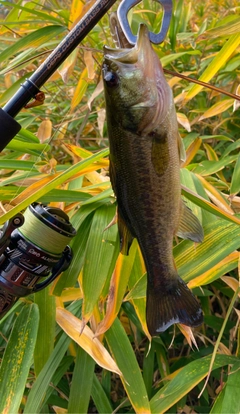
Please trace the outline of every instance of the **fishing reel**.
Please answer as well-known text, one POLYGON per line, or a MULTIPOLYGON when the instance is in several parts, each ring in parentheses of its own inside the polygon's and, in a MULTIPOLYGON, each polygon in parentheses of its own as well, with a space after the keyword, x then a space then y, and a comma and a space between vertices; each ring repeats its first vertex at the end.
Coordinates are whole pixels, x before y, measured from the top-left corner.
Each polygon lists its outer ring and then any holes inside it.
POLYGON ((60 273, 68 268, 72 259, 72 249, 66 244, 75 236, 76 232, 71 224, 67 215, 60 209, 42 205, 38 203, 32 203, 23 215, 19 213, 9 220, 3 227, 0 232, 0 320, 8 311, 19 298, 38 292, 48 286, 60 273))

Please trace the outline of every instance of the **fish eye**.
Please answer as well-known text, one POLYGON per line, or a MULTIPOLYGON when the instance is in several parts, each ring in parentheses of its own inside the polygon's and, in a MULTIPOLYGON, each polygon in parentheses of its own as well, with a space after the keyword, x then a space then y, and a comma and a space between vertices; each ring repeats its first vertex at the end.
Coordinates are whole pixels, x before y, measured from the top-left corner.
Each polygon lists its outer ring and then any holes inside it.
POLYGON ((118 76, 115 72, 107 71, 104 74, 104 79, 109 87, 113 87, 118 85, 119 81, 119 77, 118 76))

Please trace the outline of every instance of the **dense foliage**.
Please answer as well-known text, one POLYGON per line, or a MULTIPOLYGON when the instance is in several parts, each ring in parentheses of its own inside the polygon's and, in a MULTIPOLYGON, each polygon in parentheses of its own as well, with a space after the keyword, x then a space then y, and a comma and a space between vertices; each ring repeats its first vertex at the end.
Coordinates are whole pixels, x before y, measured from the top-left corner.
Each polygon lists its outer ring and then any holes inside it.
MULTIPOLYGON (((188 157, 181 170, 183 197, 203 224, 205 234, 204 243, 197 245, 189 241, 176 240, 173 247, 175 261, 180 275, 199 298, 205 315, 204 324, 193 332, 182 326, 171 327, 157 338, 151 338, 147 330, 145 316, 146 273, 136 240, 132 245, 129 256, 119 255, 119 242, 116 224, 104 231, 115 215, 116 205, 108 174, 108 142, 101 79, 102 50, 104 43, 113 46, 106 15, 43 87, 46 98, 43 105, 22 110, 17 117, 23 128, 0 155, 0 198, 1 224, 34 201, 46 202, 66 210, 78 232, 72 243, 74 258, 70 266, 50 288, 19 301, 0 323, 0 412, 55 413, 116 412, 159 413, 163 412, 236 413, 240 411, 239 312, 236 307, 239 290, 240 198, 239 101, 226 93, 238 94, 240 57, 240 8, 238 0, 209 0, 194 2, 175 0, 173 17, 167 38, 163 44, 155 47, 165 69, 176 74, 165 74, 174 93, 180 131, 188 157), (213 90, 190 81, 189 77, 209 83, 219 89, 213 90), (189 78, 178 78, 177 72, 189 78)), ((29 77, 91 5, 95 1, 19 0, 14 2, 0 1, 1 28, 0 59, 0 106, 4 105, 18 88, 25 78, 29 77)), ((161 12, 156 2, 143 0, 130 15, 135 32, 140 21, 144 21, 157 32, 161 21, 161 12)))

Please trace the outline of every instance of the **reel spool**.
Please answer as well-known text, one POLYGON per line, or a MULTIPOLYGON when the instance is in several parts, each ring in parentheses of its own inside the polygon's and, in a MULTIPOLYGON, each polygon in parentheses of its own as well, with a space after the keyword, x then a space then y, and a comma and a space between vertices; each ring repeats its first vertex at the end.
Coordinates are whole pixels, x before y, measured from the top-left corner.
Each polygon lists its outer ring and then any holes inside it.
POLYGON ((34 203, 29 206, 23 216, 21 212, 4 224, 0 236, 0 318, 5 315, 8 311, 19 298, 40 291, 49 285, 60 273, 68 268, 72 259, 72 250, 67 244, 77 233, 69 221, 68 217, 61 209, 45 206, 38 203, 34 203))

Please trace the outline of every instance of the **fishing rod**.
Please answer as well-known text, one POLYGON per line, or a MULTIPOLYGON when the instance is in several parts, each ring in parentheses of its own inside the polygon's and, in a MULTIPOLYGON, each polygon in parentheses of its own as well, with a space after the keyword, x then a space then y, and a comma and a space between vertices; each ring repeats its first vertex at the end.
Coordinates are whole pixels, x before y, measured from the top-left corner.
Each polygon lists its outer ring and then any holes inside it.
POLYGON ((31 77, 25 80, 25 81, 14 95, 0 111, 1 140, 0 141, 0 153, 20 130, 22 126, 13 118, 20 112, 22 108, 26 106, 31 99, 39 100, 40 102, 44 100, 44 94, 39 90, 43 85, 85 37, 116 1, 117 0, 97 0, 89 10, 70 32, 31 76, 31 77))
MULTIPOLYGON (((42 205, 38 203, 32 203, 23 214, 19 213, 6 222, 0 231, 0 320, 11 309, 19 298, 38 292, 48 286, 58 275, 69 267, 72 259, 72 250, 67 243, 76 235, 76 231, 71 224, 67 215, 60 209, 42 205)), ((39 90, 44 84, 110 8, 117 0, 97 0, 91 8, 32 75, 30 78, 26 79, 19 89, 3 108, 0 108, 0 121, 1 131, 0 150, 1 152, 20 130, 22 126, 14 119, 23 107, 32 107, 27 103, 33 98, 38 105, 44 101, 44 94, 39 90)))

